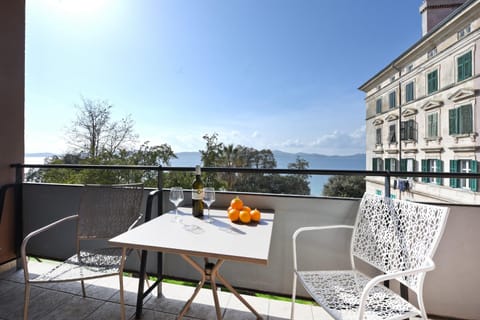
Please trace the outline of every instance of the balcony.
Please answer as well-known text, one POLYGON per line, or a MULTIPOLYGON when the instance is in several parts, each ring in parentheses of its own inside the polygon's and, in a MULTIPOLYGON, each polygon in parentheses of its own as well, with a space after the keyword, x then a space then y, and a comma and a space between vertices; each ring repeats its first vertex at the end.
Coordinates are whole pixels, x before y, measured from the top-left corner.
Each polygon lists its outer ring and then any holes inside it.
MULTIPOLYGON (((275 218, 268 266, 261 266, 245 263, 226 262, 220 271, 235 287, 250 293, 258 292, 287 297, 291 295, 292 265, 291 235, 298 227, 310 225, 353 224, 359 199, 248 193, 240 197, 255 207, 275 210, 275 218)), ((437 265, 437 269, 427 275, 424 290, 426 309, 433 316, 463 319, 480 319, 480 308, 478 300, 480 253, 475 244, 480 243, 478 206, 449 204, 451 209, 446 230, 434 259, 437 265)), ((98 280, 91 283, 93 298, 85 300, 78 294, 81 288, 73 283, 73 287, 50 287, 46 290, 36 290, 39 298, 44 295, 45 301, 56 301, 58 306, 32 299, 31 307, 36 318, 63 318, 73 312, 80 319, 89 319, 93 311, 106 312, 110 317, 119 311, 115 296, 118 292, 117 280, 113 277, 113 286, 98 280), (51 305, 49 316, 44 315, 41 307, 51 305), (61 298, 70 297, 71 304, 61 298)), ((23 234, 55 219, 72 213, 79 195, 79 186, 67 185, 29 184, 25 183, 22 190, 23 234)), ((330 269, 349 268, 349 235, 342 232, 327 238, 308 238, 307 252, 312 253, 303 258, 307 265, 317 264, 320 268, 330 269)), ((172 317, 192 291, 191 287, 163 283, 165 298, 157 300, 154 295, 147 300, 143 319, 160 319, 172 317)), ((30 253, 35 256, 57 259, 63 258, 72 252, 74 243, 70 226, 66 226, 48 237, 42 237, 30 247, 30 253), (50 243, 60 244, 60 248, 52 249, 50 243)), ((14 310, 11 316, 0 313, 0 319, 18 319, 23 301, 22 273, 5 273, 1 276, 0 297, 0 310, 14 310)), ((198 274, 178 256, 164 254, 163 274, 169 278, 198 281, 198 274)), ((251 297, 255 306, 266 319, 289 319, 289 302, 251 297)), ((245 319, 251 316, 234 297, 223 291, 221 301, 225 319, 245 319)), ((215 314, 210 292, 204 292, 189 315, 195 319, 210 319, 209 313, 215 314)), ((329 319, 320 308, 302 304, 298 309, 298 319, 329 319)), ((127 285, 127 302, 132 316, 137 279, 131 277, 127 285)), ((227 192, 218 192, 216 206, 226 208, 231 198, 239 193, 227 192)), ((127 262, 127 268, 133 272, 138 270, 139 261, 133 254, 127 262)), ((153 253, 148 259, 148 271, 152 273, 156 270, 156 259, 153 253)), ((163 207, 169 208, 168 198, 164 190, 163 207)), ((398 284, 391 283, 392 288, 399 291, 398 284)), ((300 296, 307 296, 304 291, 299 291, 300 296)), ((100 315, 95 315, 94 319, 101 319, 100 315)), ((154 215, 157 209, 156 204, 153 209, 154 215)))

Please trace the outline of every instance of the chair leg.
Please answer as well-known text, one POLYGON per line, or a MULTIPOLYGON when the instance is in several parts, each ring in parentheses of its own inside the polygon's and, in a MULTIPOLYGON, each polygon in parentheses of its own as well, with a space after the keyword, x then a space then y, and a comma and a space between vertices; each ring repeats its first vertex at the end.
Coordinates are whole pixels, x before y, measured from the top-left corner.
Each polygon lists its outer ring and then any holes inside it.
POLYGON ((292 295, 291 314, 290 318, 293 320, 294 318, 294 310, 296 294, 297 280, 297 275, 294 271, 293 278, 292 295))
POLYGON ((82 292, 83 297, 85 298, 86 296, 86 292, 85 287, 84 280, 81 280, 82 292))
POLYGON ((24 304, 24 320, 28 320, 28 311, 30 295, 30 283, 26 282, 25 283, 25 287, 24 304))

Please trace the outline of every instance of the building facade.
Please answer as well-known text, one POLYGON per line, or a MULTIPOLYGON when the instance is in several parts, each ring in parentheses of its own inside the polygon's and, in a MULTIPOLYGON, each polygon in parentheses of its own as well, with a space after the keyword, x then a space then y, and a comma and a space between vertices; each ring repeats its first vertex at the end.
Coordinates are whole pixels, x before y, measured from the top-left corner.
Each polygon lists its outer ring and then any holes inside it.
MULTIPOLYGON (((437 172, 463 172, 467 173, 480 172, 480 101, 479 97, 480 87, 480 1, 426 0, 421 6, 423 37, 410 48, 359 88, 366 93, 366 140, 367 170, 437 172)), ((460 203, 480 203, 480 182, 476 179, 452 179, 431 178, 392 179, 392 197, 422 201, 460 203)), ((369 177, 367 181, 367 192, 382 194, 384 189, 384 179, 369 177)))

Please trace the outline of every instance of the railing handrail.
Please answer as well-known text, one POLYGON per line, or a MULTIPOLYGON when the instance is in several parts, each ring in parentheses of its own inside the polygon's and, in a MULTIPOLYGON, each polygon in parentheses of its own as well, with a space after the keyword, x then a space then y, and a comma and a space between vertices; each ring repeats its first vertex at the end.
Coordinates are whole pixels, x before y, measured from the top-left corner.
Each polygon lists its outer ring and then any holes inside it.
MULTIPOLYGON (((480 178, 480 173, 425 172, 385 171, 364 170, 330 169, 298 169, 276 168, 272 169, 260 168, 224 167, 202 167, 202 172, 225 172, 248 173, 294 174, 309 175, 331 175, 364 176, 397 177, 403 177, 407 178, 418 177, 460 178, 480 178)), ((90 165, 68 164, 27 164, 17 163, 10 166, 18 169, 19 168, 73 169, 87 169, 102 170, 100 169, 123 170, 164 171, 195 171, 195 167, 182 166, 184 167, 160 166, 123 165, 90 165)))

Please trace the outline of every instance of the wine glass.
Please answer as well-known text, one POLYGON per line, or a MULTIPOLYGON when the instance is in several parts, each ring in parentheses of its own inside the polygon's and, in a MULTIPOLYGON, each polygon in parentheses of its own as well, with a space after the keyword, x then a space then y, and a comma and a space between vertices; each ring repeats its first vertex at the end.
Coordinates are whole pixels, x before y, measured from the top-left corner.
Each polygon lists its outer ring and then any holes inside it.
POLYGON ((210 223, 212 221, 210 217, 210 206, 214 201, 215 203, 215 192, 214 188, 210 187, 206 187, 205 189, 204 187, 204 193, 203 202, 207 205, 208 211, 208 217, 206 221, 210 223))
POLYGON ((175 207, 175 220, 178 220, 178 206, 184 199, 184 195, 182 187, 172 187, 170 191, 169 197, 169 201, 173 203, 175 207))

